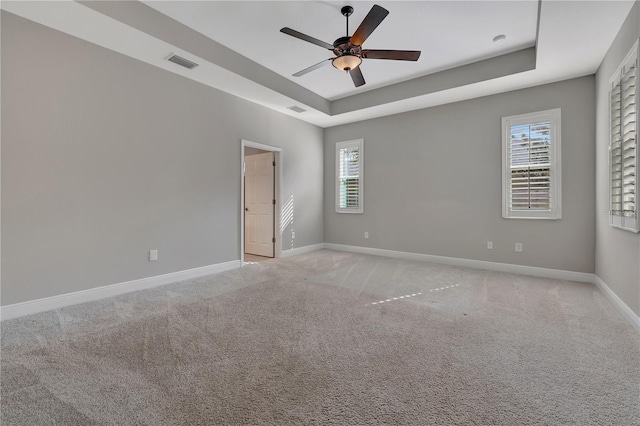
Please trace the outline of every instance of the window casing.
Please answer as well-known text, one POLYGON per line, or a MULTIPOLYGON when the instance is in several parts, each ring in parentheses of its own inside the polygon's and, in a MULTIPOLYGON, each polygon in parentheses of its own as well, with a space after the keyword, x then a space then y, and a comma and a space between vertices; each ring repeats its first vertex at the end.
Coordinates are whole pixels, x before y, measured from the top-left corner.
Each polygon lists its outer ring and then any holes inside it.
POLYGON ((518 219, 549 219, 556 220, 561 218, 561 109, 543 111, 502 118, 502 172, 503 182, 502 189, 503 217, 518 219))
POLYGON ((637 190, 638 192, 638 145, 637 126, 639 115, 639 109, 637 103, 640 99, 638 87, 638 41, 633 47, 616 71, 610 81, 609 97, 610 101, 610 142, 609 151, 610 225, 616 227, 634 232, 639 231, 637 190))
POLYGON ((341 213, 363 213, 363 195, 364 191, 363 182, 363 139, 348 141, 336 143, 336 212, 341 213))

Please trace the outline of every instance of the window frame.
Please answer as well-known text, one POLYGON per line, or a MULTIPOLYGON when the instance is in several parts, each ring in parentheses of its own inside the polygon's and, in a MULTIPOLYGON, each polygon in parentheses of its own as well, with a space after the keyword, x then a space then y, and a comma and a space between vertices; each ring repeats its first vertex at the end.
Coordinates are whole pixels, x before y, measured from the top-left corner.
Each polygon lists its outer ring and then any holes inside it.
POLYGON ((362 214, 364 211, 364 206, 363 202, 364 196, 364 139, 357 139, 355 140, 345 141, 336 143, 335 156, 335 209, 336 213, 341 213, 362 214), (359 155, 358 162, 358 208, 340 208, 340 182, 341 178, 340 173, 340 150, 350 148, 358 148, 359 155))
POLYGON ((504 117, 502 119, 502 217, 506 219, 533 219, 558 220, 562 218, 562 202, 561 186, 562 179, 561 162, 561 108, 546 110, 504 117), (511 126, 538 122, 541 121, 551 121, 551 141, 549 153, 550 157, 549 167, 550 171, 550 210, 513 210, 510 205, 511 191, 511 153, 510 132, 511 126))
MULTIPOLYGON (((608 172, 609 196, 608 200, 609 204, 609 222, 610 226, 627 231, 636 233, 640 232, 639 202, 638 197, 640 180, 639 176, 640 168, 640 162, 638 158, 640 147, 638 134, 640 133, 640 109, 637 103, 640 99, 640 60, 639 41, 637 40, 616 69, 609 81, 608 99, 609 101, 609 139, 608 154, 609 168, 608 172), (635 152, 634 177, 635 181, 634 186, 635 190, 634 199, 634 204, 635 216, 614 215, 613 204, 613 155, 614 134, 612 130, 613 111, 612 104, 613 104, 612 93, 619 83, 622 92, 622 81, 627 69, 634 64, 635 62, 635 98, 636 102, 635 115, 635 152)), ((620 128, 622 133, 623 128, 621 124, 620 128)), ((620 134, 621 140, 623 135, 620 134)))

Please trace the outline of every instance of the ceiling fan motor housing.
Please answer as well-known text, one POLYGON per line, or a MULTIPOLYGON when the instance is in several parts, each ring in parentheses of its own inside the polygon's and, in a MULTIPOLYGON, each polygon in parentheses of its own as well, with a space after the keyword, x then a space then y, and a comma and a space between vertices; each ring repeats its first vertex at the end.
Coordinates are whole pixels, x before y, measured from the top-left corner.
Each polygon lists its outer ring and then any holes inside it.
POLYGON ((362 50, 360 46, 354 45, 350 43, 351 37, 348 36, 344 37, 340 37, 333 43, 334 49, 333 51, 336 56, 340 56, 345 54, 360 55, 362 50))

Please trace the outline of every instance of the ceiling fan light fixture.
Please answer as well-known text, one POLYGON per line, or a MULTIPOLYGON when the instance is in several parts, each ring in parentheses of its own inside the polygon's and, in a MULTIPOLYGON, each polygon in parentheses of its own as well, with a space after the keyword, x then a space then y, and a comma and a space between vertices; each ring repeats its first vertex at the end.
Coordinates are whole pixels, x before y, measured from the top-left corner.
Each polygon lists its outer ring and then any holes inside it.
POLYGON ((333 66, 338 69, 346 71, 352 70, 356 68, 361 64, 362 60, 360 57, 353 55, 346 54, 335 58, 332 61, 333 66))

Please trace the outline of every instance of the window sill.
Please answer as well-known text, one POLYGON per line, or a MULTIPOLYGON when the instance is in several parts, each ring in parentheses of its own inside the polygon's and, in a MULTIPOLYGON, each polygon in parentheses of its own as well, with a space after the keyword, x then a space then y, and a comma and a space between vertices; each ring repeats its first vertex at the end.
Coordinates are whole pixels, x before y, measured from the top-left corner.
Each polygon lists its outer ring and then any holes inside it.
POLYGON ((503 219, 516 219, 537 220, 560 220, 562 216, 558 215, 541 215, 537 216, 523 215, 511 215, 507 214, 507 215, 503 214, 503 219))
POLYGON ((336 213, 343 214, 341 213, 352 214, 363 214, 363 211, 361 210, 336 210, 336 213))

